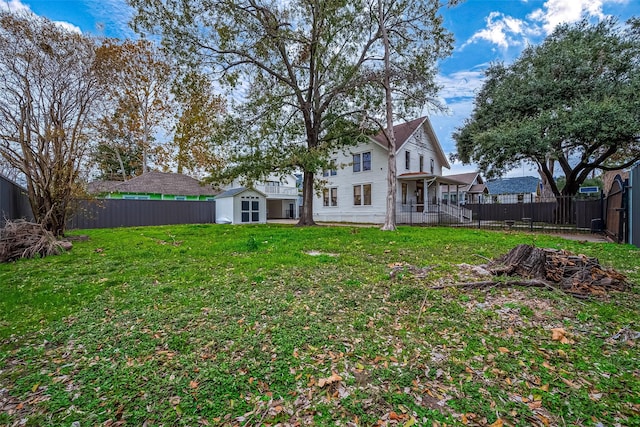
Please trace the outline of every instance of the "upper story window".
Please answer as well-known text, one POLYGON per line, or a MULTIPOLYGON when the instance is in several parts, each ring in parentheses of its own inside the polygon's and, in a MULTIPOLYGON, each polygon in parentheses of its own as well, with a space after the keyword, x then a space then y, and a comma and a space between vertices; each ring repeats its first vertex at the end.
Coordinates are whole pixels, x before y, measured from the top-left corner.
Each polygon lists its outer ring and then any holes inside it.
POLYGON ((419 170, 420 172, 424 172, 424 157, 425 156, 421 155, 419 157, 419 170))
POLYGON ((353 155, 353 172, 367 171, 371 170, 371 152, 366 152, 353 155))
POLYGON ((337 170, 335 164, 335 160, 332 159, 330 162, 330 169, 324 169, 323 172, 323 177, 333 176, 337 175, 337 170))
POLYGON ((435 173, 435 167, 434 160, 432 159, 430 159, 430 173, 433 174, 435 173))
POLYGON ((410 170, 411 164, 410 166, 411 155, 410 151, 405 151, 405 168, 406 170, 410 170))

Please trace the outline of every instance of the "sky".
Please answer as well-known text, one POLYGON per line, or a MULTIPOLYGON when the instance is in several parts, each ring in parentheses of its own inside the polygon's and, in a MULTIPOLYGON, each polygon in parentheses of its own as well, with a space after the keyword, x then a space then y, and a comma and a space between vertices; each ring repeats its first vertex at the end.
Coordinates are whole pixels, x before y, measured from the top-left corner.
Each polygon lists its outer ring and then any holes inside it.
MULTIPOLYGON (((573 23, 585 18, 594 22, 612 16, 623 22, 633 16, 640 16, 640 0, 466 0, 456 6, 443 8, 444 27, 455 36, 455 47, 451 56, 440 63, 438 81, 442 87, 439 96, 449 109, 447 113, 429 114, 432 124, 445 153, 455 152, 455 143, 451 135, 471 115, 475 94, 482 87, 485 69, 493 62, 502 62, 508 64, 515 60, 526 46, 538 44, 560 23, 573 23)), ((125 38, 133 38, 136 34, 127 26, 132 13, 125 0, 0 0, 0 9, 27 10, 56 22, 73 31, 102 36, 125 38)), ((476 170, 473 165, 454 164, 446 174, 461 173, 476 170)), ((536 175, 524 166, 518 170, 511 171, 507 176, 536 175)))

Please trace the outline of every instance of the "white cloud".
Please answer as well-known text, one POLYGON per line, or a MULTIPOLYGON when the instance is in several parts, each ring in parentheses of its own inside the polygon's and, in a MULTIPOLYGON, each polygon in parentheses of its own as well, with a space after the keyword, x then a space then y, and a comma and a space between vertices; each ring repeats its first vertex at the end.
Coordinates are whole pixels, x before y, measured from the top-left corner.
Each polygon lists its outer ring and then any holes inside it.
POLYGON ((470 44, 483 40, 495 44, 501 48, 506 49, 515 45, 521 45, 524 43, 523 39, 532 31, 529 26, 525 21, 509 16, 499 12, 491 12, 486 19, 486 27, 478 31, 468 40, 463 44, 462 49, 470 44))
POLYGON ((569 1, 563 0, 549 0, 544 3, 542 8, 536 10, 529 15, 528 18, 542 25, 543 30, 546 34, 550 34, 560 23, 573 23, 585 18, 595 18, 601 21, 605 16, 602 8, 607 4, 620 4, 627 3, 629 0, 573 0, 569 1))
POLYGON ((28 6, 22 4, 20 0, 0 0, 0 10, 4 11, 8 11, 21 13, 26 12, 31 12, 28 6))
POLYGON ((82 34, 82 33, 81 29, 77 26, 73 24, 63 21, 54 21, 54 22, 58 27, 70 32, 79 33, 77 34, 82 34))
POLYGON ((551 33, 560 23, 573 23, 585 18, 594 18, 600 21, 606 16, 603 11, 604 6, 608 4, 621 4, 626 3, 630 0, 547 0, 541 8, 536 9, 526 16, 526 20, 520 19, 498 12, 492 12, 485 18, 486 26, 475 33, 463 44, 461 48, 480 41, 485 41, 493 44, 505 50, 514 46, 523 46, 527 44, 529 38, 551 33))
MULTIPOLYGON (((24 4, 19 0, 0 0, 0 10, 4 11, 8 11, 14 13, 35 15, 37 14, 33 13, 29 6, 24 4)), ((58 27, 67 31, 76 33, 80 34, 82 33, 81 29, 77 26, 68 22, 64 21, 53 21, 58 27)))
POLYGON ((475 97, 477 91, 481 88, 484 81, 484 70, 485 66, 481 65, 473 70, 463 70, 446 75, 439 75, 437 78, 437 83, 442 86, 439 96, 445 99, 463 98, 470 97, 475 97))

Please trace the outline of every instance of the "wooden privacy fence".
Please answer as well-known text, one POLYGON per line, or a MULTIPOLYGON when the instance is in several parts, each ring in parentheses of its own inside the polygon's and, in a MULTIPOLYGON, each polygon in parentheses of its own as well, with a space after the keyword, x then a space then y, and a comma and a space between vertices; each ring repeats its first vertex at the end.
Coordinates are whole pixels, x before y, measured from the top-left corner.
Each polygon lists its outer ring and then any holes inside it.
POLYGON ((75 202, 74 212, 67 225, 67 229, 82 229, 105 228, 161 225, 215 223, 215 201, 140 200, 99 199, 97 200, 79 200, 75 202))
POLYGON ((0 227, 4 227, 6 220, 24 219, 31 220, 34 218, 30 206, 26 190, 4 177, 0 175, 0 227))

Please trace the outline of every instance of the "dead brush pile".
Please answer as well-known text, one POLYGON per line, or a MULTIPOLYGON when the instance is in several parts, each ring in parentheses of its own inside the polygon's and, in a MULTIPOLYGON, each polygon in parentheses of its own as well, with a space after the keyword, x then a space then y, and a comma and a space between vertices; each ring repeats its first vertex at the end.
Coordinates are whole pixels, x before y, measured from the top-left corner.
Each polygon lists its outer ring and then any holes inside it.
POLYGON ((0 262, 10 262, 22 258, 32 258, 38 256, 42 257, 59 254, 67 250, 71 249, 71 243, 67 241, 57 239, 54 234, 44 228, 39 224, 22 220, 7 221, 4 228, 0 229, 0 262))

